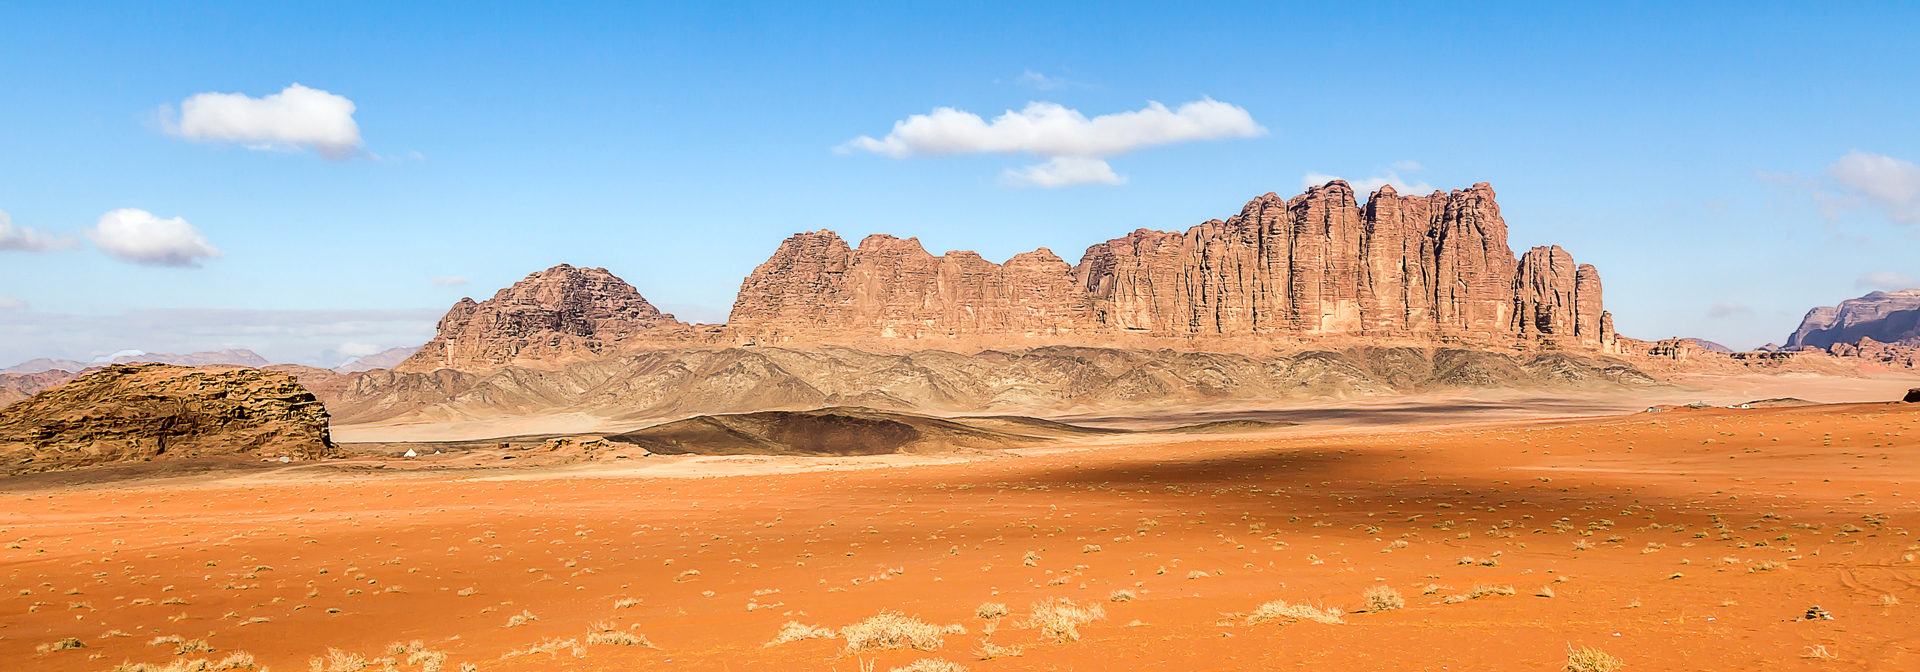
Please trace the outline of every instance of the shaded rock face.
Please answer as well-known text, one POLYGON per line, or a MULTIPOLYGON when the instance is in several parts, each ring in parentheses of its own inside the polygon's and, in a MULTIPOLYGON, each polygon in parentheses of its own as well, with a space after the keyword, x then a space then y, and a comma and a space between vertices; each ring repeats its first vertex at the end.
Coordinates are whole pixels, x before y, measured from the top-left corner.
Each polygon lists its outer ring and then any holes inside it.
POLYGON ((1335 181, 1288 200, 1271 193, 1255 199, 1232 219, 1210 221, 1181 233, 1144 230, 1091 246, 1073 267, 1044 248, 995 265, 968 251, 932 256, 915 240, 873 235, 853 249, 829 230, 792 236, 744 281, 728 325, 750 339, 769 343, 994 336, 1040 337, 1051 343, 1098 344, 1119 334, 1186 339, 1252 337, 1360 337, 1389 340, 1507 346, 1522 341, 1604 350, 1613 340, 1596 268, 1577 264, 1559 247, 1539 248, 1517 261, 1507 244, 1507 229, 1490 186, 1406 198, 1383 186, 1362 208, 1347 183, 1335 181))
POLYGON ((670 315, 661 313, 628 284, 601 268, 582 269, 563 264, 531 275, 482 302, 462 298, 439 322, 435 338, 392 369, 399 371, 430 371, 435 369, 486 370, 510 365, 545 366, 607 356, 622 344, 651 329, 681 324, 670 315))
POLYGON ((1846 300, 1835 306, 1823 306, 1812 309, 1786 343, 1788 349, 1804 346, 1826 348, 1837 343, 1852 343, 1867 337, 1881 343, 1920 346, 1920 288, 1888 292, 1874 292, 1859 298, 1846 300))
POLYGON ((335 448, 328 435, 329 415, 318 399, 287 374, 244 368, 197 368, 160 364, 109 366, 0 410, 0 461, 9 473, 44 471, 129 460, 229 456, 317 459, 333 456, 335 448))

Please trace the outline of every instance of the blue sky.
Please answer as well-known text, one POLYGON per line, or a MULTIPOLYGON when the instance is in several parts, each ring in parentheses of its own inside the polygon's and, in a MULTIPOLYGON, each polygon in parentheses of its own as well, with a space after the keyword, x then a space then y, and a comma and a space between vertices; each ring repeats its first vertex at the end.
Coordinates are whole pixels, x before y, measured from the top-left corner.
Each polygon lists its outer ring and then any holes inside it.
POLYGON ((1088 245, 1138 228, 1177 229, 1232 214, 1255 195, 1299 193, 1305 176, 1388 177, 1448 190, 1491 181, 1510 224, 1513 248, 1556 243, 1600 269, 1619 331, 1632 337, 1698 336, 1745 348, 1783 339, 1807 310, 1920 276, 1920 171, 1920 45, 1916 5, 1660 5, 1537 9, 1532 5, 1244 5, 953 3, 935 8, 678 3, 657 5, 129 4, 0 3, 0 205, 15 229, 72 242, 47 251, 0 250, 0 366, 39 356, 84 358, 130 348, 161 352, 247 346, 275 360, 330 365, 363 350, 424 342, 436 317, 461 296, 485 297, 526 274, 559 263, 610 268, 662 308, 690 320, 722 321, 742 278, 792 232, 831 228, 853 241, 875 231, 920 238, 931 252, 970 248, 995 261, 1043 245, 1073 262, 1088 245), (1007 176, 1050 157, 989 152, 898 158, 844 147, 856 137, 884 138, 896 122, 946 106, 991 118, 1036 102, 1055 103, 1090 117, 1209 100, 1242 110, 1262 131, 1100 154, 1123 184, 1021 185, 1007 176), (295 142, 265 149, 191 135, 182 106, 196 94, 276 95, 295 83, 351 101, 359 146, 342 161, 295 142), (188 223, 219 253, 170 266, 88 237, 122 208, 188 223))

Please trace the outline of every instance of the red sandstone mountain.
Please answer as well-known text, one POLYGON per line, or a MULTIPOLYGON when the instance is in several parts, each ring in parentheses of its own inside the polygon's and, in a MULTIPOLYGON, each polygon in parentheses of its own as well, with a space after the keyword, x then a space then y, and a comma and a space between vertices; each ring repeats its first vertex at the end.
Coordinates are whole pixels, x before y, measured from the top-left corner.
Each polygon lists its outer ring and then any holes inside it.
POLYGON ((658 327, 685 326, 652 306, 630 285, 601 268, 582 269, 563 264, 531 275, 480 303, 464 297, 439 321, 436 337, 392 370, 423 373, 441 368, 478 372, 508 366, 552 367, 567 362, 606 357, 658 327))
POLYGON ((1249 202, 1235 218, 1205 222, 1182 233, 1143 230, 1092 246, 1073 267, 1043 248, 995 265, 968 251, 932 256, 915 240, 874 234, 853 249, 830 230, 794 235, 744 281, 727 327, 752 343, 880 345, 947 340, 996 345, 1152 343, 1141 339, 1228 340, 1269 344, 1303 340, 1457 343, 1488 347, 1540 344, 1599 350, 1612 349, 1611 319, 1602 309, 1599 273, 1556 247, 1538 248, 1516 260, 1490 186, 1405 198, 1384 186, 1361 207, 1346 182, 1335 181, 1288 200, 1271 193, 1249 202))

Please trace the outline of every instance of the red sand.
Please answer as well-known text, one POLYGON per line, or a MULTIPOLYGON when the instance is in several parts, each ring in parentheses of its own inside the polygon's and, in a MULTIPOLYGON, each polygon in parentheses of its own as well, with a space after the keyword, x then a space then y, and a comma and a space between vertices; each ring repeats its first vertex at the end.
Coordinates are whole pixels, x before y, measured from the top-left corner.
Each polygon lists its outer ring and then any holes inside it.
POLYGON ((0 658, 9 669, 106 670, 124 662, 169 663, 175 646, 147 644, 160 635, 205 640, 216 652, 185 655, 216 660, 242 650, 276 671, 302 670, 330 648, 377 658, 389 643, 416 640, 448 655, 444 670, 482 669, 886 670, 931 656, 979 670, 1556 670, 1570 645, 1601 648, 1636 670, 1920 670, 1920 583, 1913 494, 1920 494, 1919 406, 1863 404, 1767 410, 1706 410, 1566 420, 1139 439, 963 463, 835 472, 695 478, 576 478, 532 469, 511 480, 476 473, 271 480, 240 477, 20 490, 0 494, 0 658), (935 650, 844 654, 840 638, 765 645, 788 620, 836 629, 888 609, 964 630, 935 650), (1344 623, 1247 623, 1240 615, 1274 599, 1358 610, 1362 591, 1378 584, 1399 589, 1405 609, 1344 615, 1344 623), (1106 617, 1079 628, 1080 641, 1049 642, 1021 622, 1034 602, 1061 598, 1105 606, 1106 617), (1012 608, 987 641, 1024 648, 1023 656, 978 660, 984 601, 1012 608), (658 648, 583 643, 594 622, 643 634, 658 648), (1515 593, 1444 603, 1478 585, 1514 588, 1515 593), (506 657, 544 641, 571 639, 584 646, 506 657), (1834 620, 1798 620, 1811 605, 1827 608, 1834 620), (66 636, 86 647, 36 653, 66 636), (523 611, 539 620, 503 628, 523 611), (1108 602, 1122 588, 1139 599, 1108 602))

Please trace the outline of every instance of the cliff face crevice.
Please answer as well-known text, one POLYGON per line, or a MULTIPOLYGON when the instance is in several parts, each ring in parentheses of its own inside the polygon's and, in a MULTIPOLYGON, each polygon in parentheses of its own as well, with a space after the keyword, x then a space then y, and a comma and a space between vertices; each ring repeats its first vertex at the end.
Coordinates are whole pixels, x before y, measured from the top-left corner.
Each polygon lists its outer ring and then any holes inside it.
POLYGON ((1602 305, 1599 273, 1556 247, 1538 248, 1516 260, 1493 191, 1487 184, 1424 196, 1403 196, 1384 186, 1360 206, 1349 184, 1337 180, 1287 200, 1270 193, 1254 199, 1230 219, 1209 221, 1180 233, 1142 229, 1089 247, 1074 267, 1043 248, 995 265, 968 251, 931 256, 915 240, 875 234, 852 248, 829 230, 792 236, 742 283, 728 326, 748 341, 772 343, 852 342, 875 339, 1043 337, 1041 342, 1095 344, 1119 335, 1183 339, 1262 337, 1268 340, 1350 338, 1509 347, 1524 344, 1607 350, 1613 340, 1602 305))

